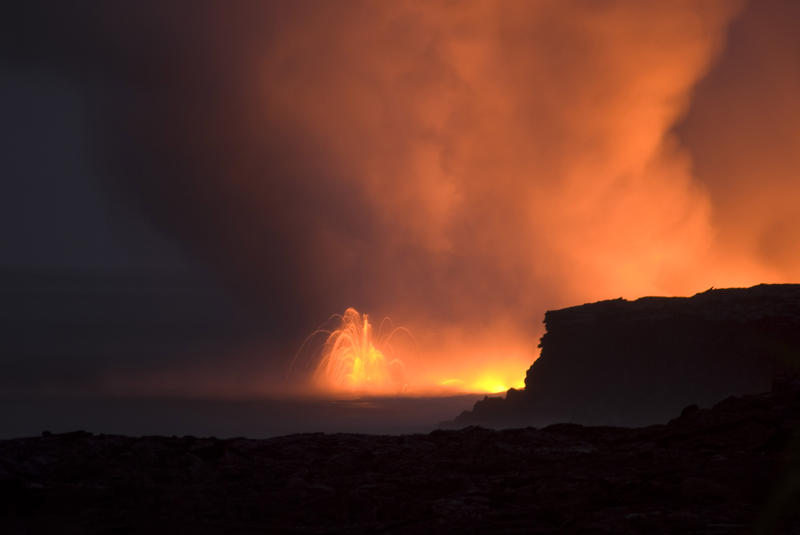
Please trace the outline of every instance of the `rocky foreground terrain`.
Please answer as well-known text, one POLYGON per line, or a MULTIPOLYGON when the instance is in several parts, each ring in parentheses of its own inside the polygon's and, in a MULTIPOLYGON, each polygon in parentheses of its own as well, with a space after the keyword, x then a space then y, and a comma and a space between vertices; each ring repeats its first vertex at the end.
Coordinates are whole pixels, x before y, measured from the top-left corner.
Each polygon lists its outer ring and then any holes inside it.
POLYGON ((392 436, 303 434, 263 440, 180 437, 124 437, 79 432, 0 441, 0 530, 4 533, 324 533, 353 532, 386 533, 800 533, 800 386, 795 379, 766 394, 726 399, 710 409, 687 408, 668 424, 639 428, 587 427, 571 424, 497 431, 477 427, 419 435, 392 436))
POLYGON ((800 357, 800 285, 762 285, 747 289, 711 290, 689 298, 650 298, 606 301, 547 313, 541 355, 528 372, 525 389, 481 401, 458 418, 454 425, 520 426, 498 431, 475 426, 415 435, 299 434, 264 440, 181 437, 127 437, 79 432, 0 441, 0 533, 622 533, 800 533, 800 383, 795 375, 800 357), (568 421, 586 424, 647 424, 669 420, 666 424, 634 428, 547 423, 568 421))

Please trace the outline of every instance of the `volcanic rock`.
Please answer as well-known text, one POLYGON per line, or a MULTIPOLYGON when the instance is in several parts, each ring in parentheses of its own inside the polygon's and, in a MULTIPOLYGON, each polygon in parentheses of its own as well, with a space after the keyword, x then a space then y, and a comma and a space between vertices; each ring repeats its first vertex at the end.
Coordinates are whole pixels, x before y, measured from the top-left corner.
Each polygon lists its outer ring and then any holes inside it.
POLYGON ((135 437, 98 435, 82 432, 0 441, 0 525, 4 533, 421 533, 650 533, 800 533, 800 387, 788 382, 769 394, 726 399, 710 409, 689 408, 669 423, 642 428, 586 427, 574 424, 497 431, 476 427, 415 435, 393 436, 302 434, 263 440, 180 437, 135 437))
POLYGON ((645 425, 664 421, 687 405, 695 403, 706 407, 724 397, 768 391, 775 379, 795 372, 800 362, 800 284, 767 285, 763 284, 745 289, 711 289, 691 297, 646 297, 631 301, 616 299, 551 311, 545 314, 546 333, 540 341, 541 355, 527 371, 524 390, 510 390, 504 399, 488 397, 476 403, 473 410, 462 413, 451 425, 461 426, 477 424, 494 427, 542 425, 558 422, 572 422, 591 425, 645 425))

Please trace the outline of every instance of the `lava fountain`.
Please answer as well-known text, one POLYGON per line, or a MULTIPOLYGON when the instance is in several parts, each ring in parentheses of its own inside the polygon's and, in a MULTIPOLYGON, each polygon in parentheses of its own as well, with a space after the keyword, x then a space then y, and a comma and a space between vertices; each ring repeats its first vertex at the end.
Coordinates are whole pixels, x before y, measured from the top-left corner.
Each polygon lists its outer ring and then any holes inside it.
POLYGON ((497 357, 481 362, 465 352, 465 348, 454 352, 440 347, 437 352, 422 359, 414 337, 406 327, 393 327, 390 318, 384 318, 375 330, 368 316, 351 307, 342 314, 333 314, 326 323, 308 336, 295 356, 290 367, 290 376, 301 371, 296 368, 302 366, 315 393, 355 395, 401 396, 444 396, 465 393, 501 393, 512 387, 519 388, 523 386, 524 373, 530 361, 528 356, 512 358, 512 354, 497 347, 489 350, 475 344, 471 351, 490 355, 495 352, 497 357), (324 328, 332 323, 332 328, 324 328))
POLYGON ((384 319, 375 333, 367 314, 362 314, 353 308, 347 308, 343 315, 334 315, 340 320, 339 327, 331 331, 319 330, 312 334, 328 334, 321 349, 320 358, 313 375, 314 384, 323 390, 377 394, 398 394, 406 390, 405 367, 403 361, 396 356, 392 341, 398 334, 404 334, 410 339, 410 333, 404 328, 392 328, 390 319, 384 319))

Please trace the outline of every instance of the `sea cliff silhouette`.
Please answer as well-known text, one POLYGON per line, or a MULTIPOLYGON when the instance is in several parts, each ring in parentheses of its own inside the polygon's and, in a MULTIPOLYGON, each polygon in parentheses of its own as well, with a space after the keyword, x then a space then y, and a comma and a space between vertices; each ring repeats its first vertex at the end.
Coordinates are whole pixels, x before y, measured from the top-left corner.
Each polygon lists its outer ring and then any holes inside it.
POLYGON ((459 415, 451 425, 476 425, 506 427, 571 422, 589 425, 645 425, 665 421, 687 404, 710 405, 728 396, 768 392, 774 379, 793 374, 800 359, 800 284, 763 284, 749 288, 713 289, 688 297, 645 297, 632 301, 621 299, 609 300, 545 312, 546 332, 540 341, 541 355, 527 371, 524 389, 509 391, 504 398, 487 397, 475 404, 474 408, 459 415))

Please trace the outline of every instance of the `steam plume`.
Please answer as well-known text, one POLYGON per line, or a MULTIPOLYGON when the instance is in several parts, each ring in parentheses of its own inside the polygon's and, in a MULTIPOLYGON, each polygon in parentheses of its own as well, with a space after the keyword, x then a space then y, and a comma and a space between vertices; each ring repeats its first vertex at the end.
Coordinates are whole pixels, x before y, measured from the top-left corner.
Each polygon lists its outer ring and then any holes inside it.
MULTIPOLYGON (((215 266, 245 293, 279 314, 292 341, 330 314, 351 306, 407 324, 430 350, 428 361, 447 368, 451 352, 472 363, 509 359, 522 370, 530 363, 543 309, 619 295, 686 294, 706 288, 796 276, 797 258, 781 251, 797 234, 798 223, 788 213, 746 232, 748 246, 739 245, 734 202, 716 198, 721 188, 694 175, 693 149, 716 143, 714 125, 693 109, 678 135, 674 129, 689 110, 693 91, 723 48, 727 27, 741 8, 740 2, 539 1, 234 3, 198 2, 189 11, 179 3, 154 3, 127 13, 92 4, 98 26, 91 38, 105 43, 104 54, 72 61, 103 79, 105 135, 111 168, 121 170, 121 185, 170 233, 215 266)), ((775 182, 787 187, 793 167, 770 171, 775 182)), ((736 106, 725 101, 708 105, 715 120, 736 106)), ((724 168, 748 169, 729 156, 724 168)), ((772 205, 773 197, 764 197, 758 215, 772 205)))

